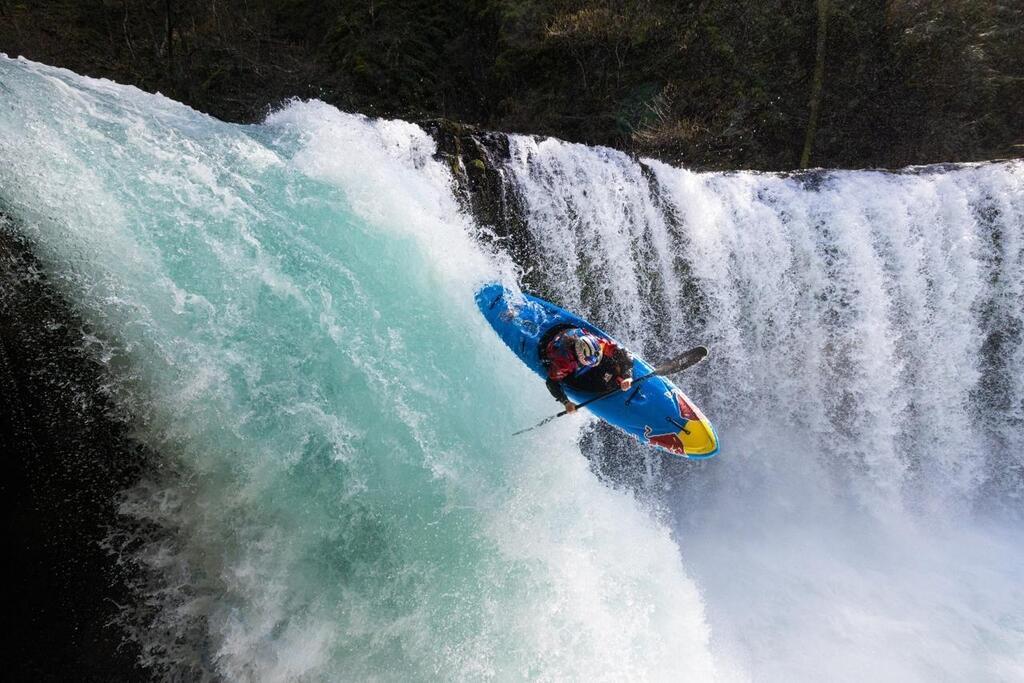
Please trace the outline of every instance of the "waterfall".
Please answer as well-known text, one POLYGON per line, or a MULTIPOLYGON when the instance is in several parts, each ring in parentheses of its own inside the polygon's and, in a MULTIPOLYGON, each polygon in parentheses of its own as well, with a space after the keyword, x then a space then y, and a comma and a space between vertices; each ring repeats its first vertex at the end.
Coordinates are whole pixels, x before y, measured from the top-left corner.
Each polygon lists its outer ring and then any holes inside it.
POLYGON ((916 504, 990 503, 989 494, 1016 496, 1024 473, 1024 374, 1021 370, 1024 286, 1022 166, 1019 162, 888 172, 820 172, 794 177, 757 173, 699 174, 651 160, 637 161, 617 151, 515 136, 507 169, 524 203, 530 235, 544 265, 535 286, 568 305, 587 312, 640 351, 662 356, 696 342, 712 347, 715 358, 687 378, 728 434, 741 424, 753 458, 785 459, 797 467, 820 465, 841 472, 871 510, 912 502, 916 504))
POLYGON ((528 274, 534 287, 567 306, 585 311, 655 361, 698 342, 711 348, 710 359, 677 379, 720 429, 722 454, 707 463, 680 463, 626 442, 606 429, 584 444, 599 466, 614 451, 609 483, 622 482, 622 450, 659 473, 643 486, 660 500, 706 599, 719 668, 762 680, 927 680, 938 678, 1012 680, 1022 675, 1021 529, 1024 470, 1024 163, 1013 162, 883 171, 816 171, 804 174, 698 173, 606 149, 516 136, 503 167, 521 201, 540 272, 528 274))
POLYGON ((1024 613, 1021 499, 1024 485, 1024 165, 1018 161, 886 172, 698 173, 606 149, 512 135, 485 165, 500 179, 504 228, 495 229, 460 202, 459 165, 443 162, 431 135, 415 124, 350 116, 320 102, 293 102, 251 127, 222 123, 156 94, 0 56, 0 210, 12 219, 0 226, 26 240, 60 293, 91 328, 81 344, 103 368, 111 401, 132 418, 135 438, 166 461, 119 497, 120 515, 108 543, 136 568, 135 597, 120 622, 156 674, 236 680, 625 680, 1012 680, 1024 674, 1024 613), (696 343, 709 346, 712 357, 676 379, 720 430, 722 452, 704 463, 669 458, 576 416, 513 440, 509 434, 557 408, 538 380, 507 351, 475 310, 473 291, 488 280, 531 289, 587 316, 654 363, 696 343))

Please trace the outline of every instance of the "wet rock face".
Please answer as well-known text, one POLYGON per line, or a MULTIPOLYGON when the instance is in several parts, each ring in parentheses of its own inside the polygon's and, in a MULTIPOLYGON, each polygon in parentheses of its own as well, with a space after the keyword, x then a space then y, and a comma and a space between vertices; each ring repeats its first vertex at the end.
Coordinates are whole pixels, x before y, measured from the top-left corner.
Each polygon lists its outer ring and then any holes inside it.
MULTIPOLYGON (((509 137, 503 133, 490 131, 444 119, 432 119, 418 122, 437 142, 437 158, 449 166, 456 184, 456 193, 463 205, 482 229, 480 236, 484 243, 506 251, 526 273, 535 265, 535 250, 527 227, 523 202, 514 184, 509 181, 504 165, 510 158, 509 137)), ((523 283, 529 286, 529 274, 523 283)))
POLYGON ((84 325, 58 295, 24 241, 16 237, 9 222, 0 213, 0 453, 4 454, 2 485, 8 520, 8 570, 6 607, 9 630, 17 642, 7 670, 13 680, 46 680, 72 673, 77 680, 146 680, 151 676, 138 665, 139 652, 114 623, 130 597, 127 580, 132 568, 103 548, 110 530, 118 525, 117 498, 155 459, 128 437, 128 427, 103 394, 103 367, 82 350, 84 325))

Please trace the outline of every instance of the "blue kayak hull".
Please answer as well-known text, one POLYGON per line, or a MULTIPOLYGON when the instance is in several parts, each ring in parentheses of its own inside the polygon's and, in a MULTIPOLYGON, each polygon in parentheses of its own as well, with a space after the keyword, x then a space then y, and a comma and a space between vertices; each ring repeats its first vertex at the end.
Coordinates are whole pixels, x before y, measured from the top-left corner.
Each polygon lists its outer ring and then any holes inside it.
MULTIPOLYGON (((673 454, 693 459, 704 459, 714 456, 719 450, 717 434, 708 420, 670 379, 655 375, 639 384, 636 390, 615 393, 588 406, 590 411, 610 424, 646 443, 673 454)), ((605 338, 613 338, 587 321, 545 300, 526 294, 518 294, 498 284, 488 284, 476 293, 476 301, 483 315, 507 346, 532 370, 543 379, 548 375, 541 361, 540 344, 546 342, 556 328, 568 326, 579 327, 605 338)), ((653 368, 643 360, 634 358, 634 379, 653 372, 653 368)), ((563 385, 569 398, 577 404, 595 396, 563 385)))

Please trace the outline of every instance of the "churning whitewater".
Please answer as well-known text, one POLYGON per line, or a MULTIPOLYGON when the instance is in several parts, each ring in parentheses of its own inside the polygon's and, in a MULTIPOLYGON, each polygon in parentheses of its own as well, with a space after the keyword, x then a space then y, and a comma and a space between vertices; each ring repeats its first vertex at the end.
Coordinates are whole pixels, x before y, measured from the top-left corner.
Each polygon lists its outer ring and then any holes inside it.
POLYGON ((521 207, 532 258, 519 264, 462 207, 451 165, 437 160, 434 140, 416 125, 351 116, 319 102, 292 103, 253 127, 222 123, 156 94, 0 56, 0 206, 92 329, 83 342, 108 371, 111 396, 135 421, 137 438, 164 456, 167 465, 121 497, 122 524, 109 541, 139 564, 136 605, 124 607, 123 622, 157 673, 242 680, 1019 680, 1024 677, 1024 311, 1024 165, 1020 161, 901 172, 826 172, 790 177, 751 173, 701 174, 603 149, 513 135, 508 158, 492 158, 521 207), (505 348, 476 311, 472 293, 487 281, 526 285, 586 316, 654 362, 695 344, 709 345, 713 356, 678 381, 721 431, 721 455, 702 463, 671 459, 574 417, 512 440, 508 435, 557 409, 537 379, 505 348))

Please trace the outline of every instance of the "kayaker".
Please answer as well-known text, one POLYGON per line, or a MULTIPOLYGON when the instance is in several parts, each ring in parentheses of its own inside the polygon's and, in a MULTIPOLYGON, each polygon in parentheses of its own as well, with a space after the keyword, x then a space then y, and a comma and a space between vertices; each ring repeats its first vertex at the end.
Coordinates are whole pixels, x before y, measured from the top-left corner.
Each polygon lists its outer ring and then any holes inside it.
POLYGON ((574 389, 590 393, 601 393, 616 387, 626 392, 632 385, 633 357, 627 350, 608 339, 602 338, 577 327, 572 327, 559 332, 545 345, 542 360, 547 369, 547 387, 554 398, 564 405, 566 412, 574 412, 577 406, 567 396, 562 386, 563 381, 574 389))

